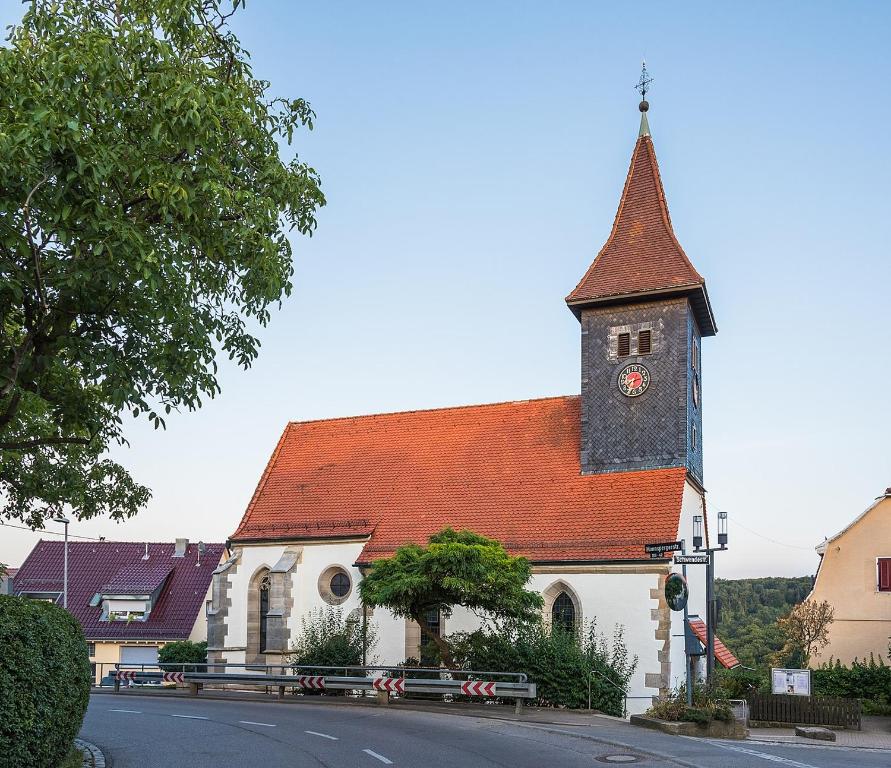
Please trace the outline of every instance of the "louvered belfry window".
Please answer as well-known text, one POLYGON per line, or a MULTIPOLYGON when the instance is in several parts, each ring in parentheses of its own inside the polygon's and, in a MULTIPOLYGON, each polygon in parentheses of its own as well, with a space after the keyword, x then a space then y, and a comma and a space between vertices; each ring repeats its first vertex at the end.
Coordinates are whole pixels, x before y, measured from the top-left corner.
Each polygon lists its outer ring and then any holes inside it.
POLYGON ((651 330, 641 330, 638 335, 638 354, 642 355, 645 354, 650 354, 652 350, 651 345, 652 338, 651 337, 651 330))
POLYGON ((630 355, 630 342, 631 338, 630 333, 620 333, 618 336, 618 349, 617 353, 619 357, 626 357, 630 355))

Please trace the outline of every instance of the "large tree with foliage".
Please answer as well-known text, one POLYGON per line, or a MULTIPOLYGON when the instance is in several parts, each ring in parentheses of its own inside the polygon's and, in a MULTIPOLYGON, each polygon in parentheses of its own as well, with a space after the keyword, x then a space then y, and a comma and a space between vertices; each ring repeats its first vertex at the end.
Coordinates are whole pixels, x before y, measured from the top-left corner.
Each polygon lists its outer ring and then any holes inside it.
POLYGON ((524 589, 531 577, 531 566, 526 558, 510 556, 499 542, 466 530, 458 531, 447 528, 429 538, 427 546, 408 544, 399 548, 392 557, 376 560, 359 586, 364 605, 388 608, 395 616, 413 619, 436 645, 445 666, 454 669, 454 660, 448 640, 433 631, 426 619, 427 611, 438 610, 447 619, 456 605, 499 619, 530 621, 540 618, 541 595, 524 589))
POLYGON ((316 172, 295 157, 285 161, 279 153, 299 127, 312 128, 313 113, 305 101, 271 97, 268 83, 256 78, 228 22, 242 0, 224 8, 221 0, 34 0, 0 51, 0 336, 0 516, 22 520, 37 528, 51 512, 66 507, 79 519, 107 513, 116 519, 134 514, 150 494, 106 454, 111 445, 124 442, 122 414, 147 417, 157 429, 171 409, 193 409, 218 392, 216 357, 222 353, 246 369, 258 354, 258 343, 250 327, 268 322, 271 307, 291 291, 292 266, 288 230, 312 234, 317 210, 324 202, 316 172))

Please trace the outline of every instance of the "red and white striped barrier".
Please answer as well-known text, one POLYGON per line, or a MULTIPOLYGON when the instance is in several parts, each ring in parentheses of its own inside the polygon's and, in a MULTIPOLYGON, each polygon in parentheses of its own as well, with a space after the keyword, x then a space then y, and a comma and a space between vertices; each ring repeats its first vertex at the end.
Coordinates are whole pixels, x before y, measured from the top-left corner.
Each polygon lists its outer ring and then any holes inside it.
POLYGON ((116 678, 119 680, 135 680, 137 675, 138 674, 136 670, 116 670, 116 678))
POLYGON ((405 678, 389 678, 382 677, 378 678, 374 678, 372 685, 375 690, 382 691, 400 693, 404 693, 405 687, 405 678))
POLYGON ((467 695, 484 696, 496 696, 496 683, 483 681, 468 681, 461 684, 461 692, 467 695))
POLYGON ((164 672, 162 678, 163 681, 166 682, 185 683, 185 673, 181 672, 164 672))
POLYGON ((324 676, 299 675, 295 677, 296 684, 302 688, 314 690, 325 690, 325 680, 324 676))

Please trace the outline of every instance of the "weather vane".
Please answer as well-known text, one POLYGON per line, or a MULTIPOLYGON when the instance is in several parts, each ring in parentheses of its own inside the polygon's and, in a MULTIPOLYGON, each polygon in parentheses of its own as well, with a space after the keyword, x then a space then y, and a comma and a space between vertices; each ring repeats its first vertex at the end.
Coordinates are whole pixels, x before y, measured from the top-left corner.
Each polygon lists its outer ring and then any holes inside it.
POLYGON ((645 60, 642 63, 642 71, 638 83, 635 87, 641 94, 642 101, 646 102, 646 95, 649 89, 649 84, 654 80, 648 74, 645 60))

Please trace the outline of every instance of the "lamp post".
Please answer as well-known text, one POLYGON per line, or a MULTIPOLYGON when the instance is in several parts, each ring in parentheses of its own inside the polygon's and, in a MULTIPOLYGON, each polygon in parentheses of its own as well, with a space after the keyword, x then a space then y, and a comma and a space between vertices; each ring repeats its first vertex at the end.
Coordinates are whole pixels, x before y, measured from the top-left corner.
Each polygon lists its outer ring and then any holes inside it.
MULTIPOLYGON (((717 617, 716 602, 714 591, 714 552, 726 550, 728 541, 727 524, 727 512, 718 512, 718 547, 706 546, 704 550, 708 557, 706 565, 706 626, 707 632, 706 655, 706 680, 709 687, 713 684, 715 661, 714 657, 715 647, 715 625, 717 617)), ((695 551, 703 551, 703 515, 698 515, 693 517, 693 543, 695 551)))
POLYGON ((68 565, 68 526, 70 521, 61 514, 57 514, 52 520, 64 525, 64 550, 63 573, 63 607, 67 609, 68 565))

